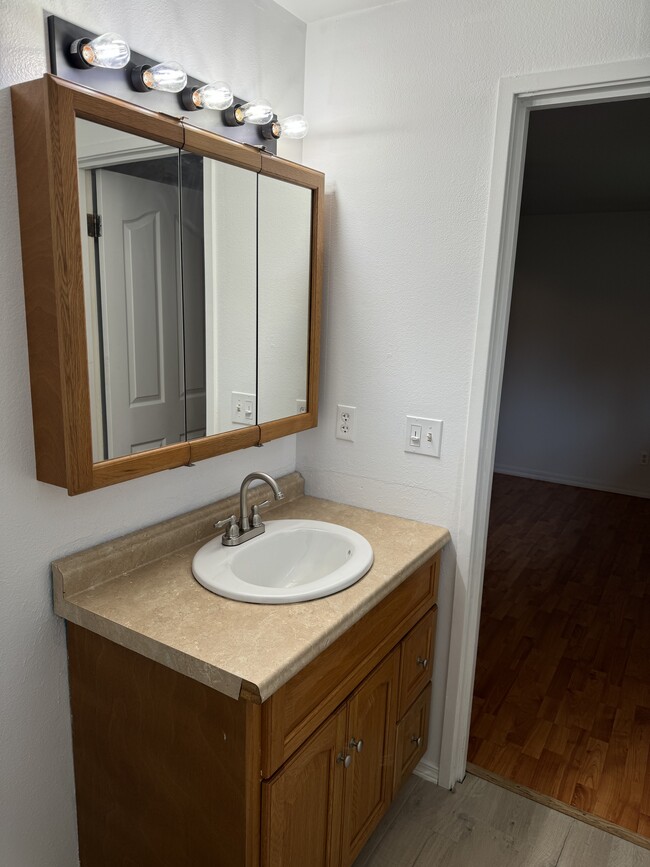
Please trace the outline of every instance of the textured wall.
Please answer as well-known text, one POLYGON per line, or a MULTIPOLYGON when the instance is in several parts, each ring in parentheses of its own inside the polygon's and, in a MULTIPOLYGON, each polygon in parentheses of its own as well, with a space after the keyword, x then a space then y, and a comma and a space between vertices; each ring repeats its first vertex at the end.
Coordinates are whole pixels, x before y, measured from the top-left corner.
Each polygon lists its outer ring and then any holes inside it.
MULTIPOLYGON (((498 81, 500 77, 635 58, 650 54, 650 7, 645 0, 539 0, 410 0, 308 25, 305 109, 311 121, 311 134, 305 142, 305 160, 327 173, 328 208, 321 418, 319 428, 298 437, 298 467, 305 473, 310 493, 444 525, 458 534, 460 484, 463 472, 468 403, 489 188, 498 81), (407 413, 444 419, 441 459, 437 460, 403 453, 404 422, 407 413), (337 402, 358 406, 355 443, 334 439, 335 409, 337 402)), ((443 568, 430 760, 438 759, 450 625, 453 553, 449 550, 443 568)))
MULTIPOLYGON (((77 855, 64 627, 52 612, 49 564, 52 559, 198 506, 235 490, 245 473, 257 467, 279 475, 295 466, 295 438, 167 472, 75 498, 35 480, 27 356, 9 90, 11 84, 41 76, 46 69, 44 20, 41 6, 28 0, 0 1, 0 106, 3 117, 0 133, 0 186, 4 192, 0 212, 0 262, 2 310, 0 321, 0 634, 0 863, 5 867, 75 867, 77 855)), ((101 33, 116 28, 139 50, 161 59, 176 58, 192 73, 205 78, 228 78, 238 94, 264 94, 283 115, 302 110, 305 26, 269 0, 186 0, 182 3, 116 0, 97 0, 91 5, 78 0, 51 0, 49 10, 101 33)), ((299 149, 284 147, 284 154, 299 158, 299 149)))
POLYGON ((571 214, 524 217, 520 226, 496 453, 497 470, 623 492, 650 496, 650 466, 641 466, 639 453, 650 450, 650 400, 647 381, 650 370, 650 342, 647 335, 650 318, 650 212, 571 214))

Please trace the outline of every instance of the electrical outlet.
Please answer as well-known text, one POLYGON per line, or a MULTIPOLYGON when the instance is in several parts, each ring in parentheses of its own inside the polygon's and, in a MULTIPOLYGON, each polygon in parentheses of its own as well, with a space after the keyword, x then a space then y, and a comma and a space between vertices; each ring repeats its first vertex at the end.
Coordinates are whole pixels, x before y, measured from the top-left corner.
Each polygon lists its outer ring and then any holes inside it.
POLYGON ((302 414, 306 413, 306 399, 296 399, 296 410, 297 414, 302 414))
POLYGON ((341 405, 337 405, 336 428, 336 437, 343 440, 354 441, 355 427, 355 419, 356 407, 341 405))
POLYGON ((252 425, 256 424, 256 395, 247 393, 231 392, 231 422, 246 425, 252 425))
POLYGON ((649 455, 647 451, 642 451, 641 454, 640 461, 641 465, 645 466, 648 465, 649 459, 649 455))

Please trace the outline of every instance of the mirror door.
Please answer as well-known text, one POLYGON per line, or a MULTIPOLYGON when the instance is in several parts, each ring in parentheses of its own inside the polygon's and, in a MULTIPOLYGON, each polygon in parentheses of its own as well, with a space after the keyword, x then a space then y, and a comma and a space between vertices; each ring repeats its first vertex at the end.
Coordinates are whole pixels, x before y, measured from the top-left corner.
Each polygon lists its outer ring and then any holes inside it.
POLYGON ((76 120, 81 212, 82 243, 94 462, 106 460, 181 442, 185 439, 184 364, 179 195, 179 157, 176 149, 80 119, 76 120))

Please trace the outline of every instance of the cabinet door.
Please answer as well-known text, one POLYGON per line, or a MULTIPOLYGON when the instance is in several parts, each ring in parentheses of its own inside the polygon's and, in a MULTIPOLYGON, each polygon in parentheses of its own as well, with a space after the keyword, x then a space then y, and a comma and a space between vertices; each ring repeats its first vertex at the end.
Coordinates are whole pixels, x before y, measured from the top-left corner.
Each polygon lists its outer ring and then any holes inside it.
POLYGON ((394 796, 413 771, 426 751, 428 744, 429 717, 431 700, 431 684, 429 683, 407 712, 402 720, 398 723, 397 730, 394 796))
POLYGON ((401 646, 400 675, 400 690, 398 712, 399 719, 403 716, 431 678, 437 614, 437 609, 435 608, 424 616, 402 641, 401 646))
POLYGON ((350 766, 345 775, 343 809, 342 867, 347 867, 353 862, 391 802, 392 794, 397 712, 399 665, 399 653, 396 649, 368 677, 350 699, 348 707, 348 750, 353 758, 350 766))
POLYGON ((340 852, 342 795, 344 778, 350 771, 338 757, 345 758, 346 710, 344 706, 326 722, 282 768, 270 781, 263 783, 262 808, 262 867, 328 867, 339 864, 340 852))

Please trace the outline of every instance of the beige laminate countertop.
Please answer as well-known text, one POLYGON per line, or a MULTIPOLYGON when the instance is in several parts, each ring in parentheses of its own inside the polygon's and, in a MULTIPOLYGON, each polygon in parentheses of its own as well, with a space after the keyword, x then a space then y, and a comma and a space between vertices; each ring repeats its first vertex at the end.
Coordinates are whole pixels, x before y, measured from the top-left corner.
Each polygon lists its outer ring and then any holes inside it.
MULTIPOLYGON (((258 605, 229 600, 204 589, 192 576, 191 564, 194 553, 214 535, 213 522, 235 511, 239 497, 233 497, 58 561, 53 566, 55 611, 62 617, 237 699, 243 690, 247 697, 263 702, 449 541, 447 529, 306 496, 302 477, 295 472, 279 481, 288 499, 266 513, 265 520, 292 518, 322 520, 352 528, 367 538, 374 549, 374 563, 370 571, 352 587, 323 599, 284 605, 258 605)), ((252 503, 266 495, 264 486, 251 492, 252 503)))

